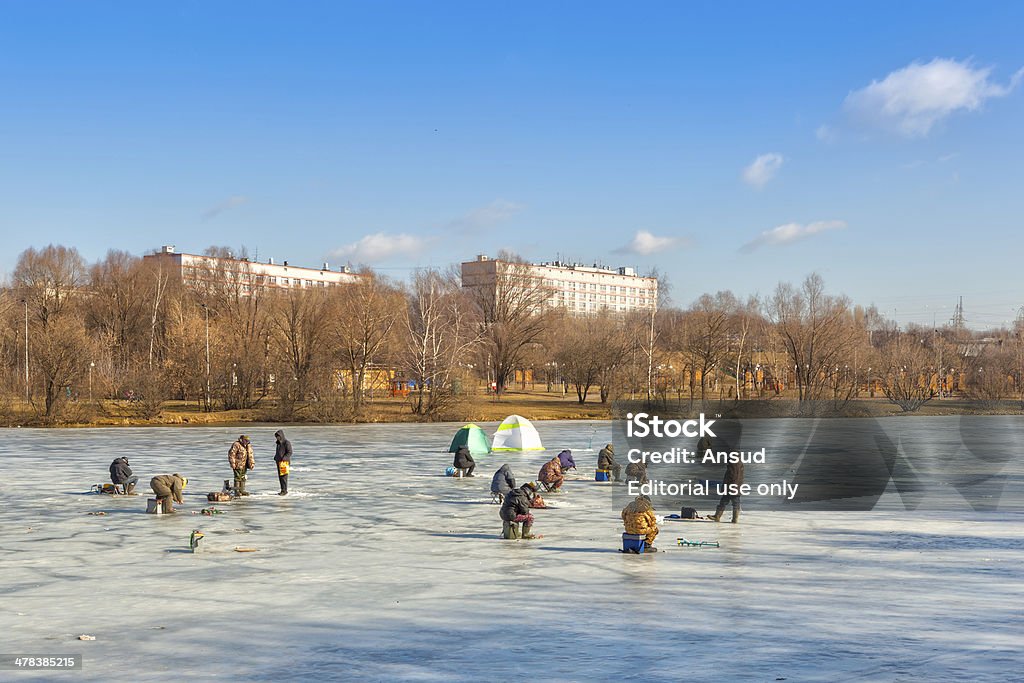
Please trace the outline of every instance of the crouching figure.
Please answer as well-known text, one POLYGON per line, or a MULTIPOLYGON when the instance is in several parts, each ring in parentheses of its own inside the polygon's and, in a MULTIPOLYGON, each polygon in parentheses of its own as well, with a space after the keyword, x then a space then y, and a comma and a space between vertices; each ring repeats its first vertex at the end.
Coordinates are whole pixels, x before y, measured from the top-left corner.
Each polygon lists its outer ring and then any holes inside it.
POLYGON ((659 531, 651 500, 648 496, 639 496, 622 509, 621 515, 626 532, 630 534, 642 535, 646 537, 646 550, 651 553, 658 550, 652 545, 659 531))
POLYGON ((502 537, 509 540, 518 539, 531 539, 536 537, 532 534, 532 527, 534 518, 530 511, 531 500, 537 489, 536 483, 530 482, 512 490, 505 496, 499 513, 503 523, 503 530, 502 537))

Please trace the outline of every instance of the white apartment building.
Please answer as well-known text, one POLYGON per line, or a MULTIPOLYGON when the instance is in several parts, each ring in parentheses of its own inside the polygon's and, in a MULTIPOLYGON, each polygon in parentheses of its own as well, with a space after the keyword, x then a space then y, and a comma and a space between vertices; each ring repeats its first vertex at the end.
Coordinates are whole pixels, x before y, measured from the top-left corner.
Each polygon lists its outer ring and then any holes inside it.
MULTIPOLYGON (((625 312, 637 310, 648 310, 656 306, 658 289, 657 278, 638 276, 634 268, 628 267, 611 268, 556 261, 527 265, 530 276, 541 280, 550 293, 548 306, 565 308, 576 314, 592 314, 604 309, 615 312, 625 312)), ((480 254, 474 261, 462 262, 461 267, 462 287, 495 287, 500 270, 505 262, 480 254)))
POLYGON ((176 252, 174 245, 164 245, 157 253, 144 256, 146 260, 156 260, 184 284, 197 287, 212 283, 236 283, 244 294, 255 288, 282 289, 309 288, 319 288, 356 282, 362 277, 345 266, 337 270, 331 270, 326 262, 321 269, 292 266, 287 261, 277 264, 273 259, 263 262, 176 252))

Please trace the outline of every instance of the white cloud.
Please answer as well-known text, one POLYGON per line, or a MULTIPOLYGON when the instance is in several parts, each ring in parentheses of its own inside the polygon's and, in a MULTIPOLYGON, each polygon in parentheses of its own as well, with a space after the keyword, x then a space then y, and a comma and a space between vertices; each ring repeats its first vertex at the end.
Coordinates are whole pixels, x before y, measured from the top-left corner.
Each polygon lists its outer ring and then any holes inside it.
POLYGON ((792 223, 784 224, 763 232, 754 239, 741 247, 740 252, 748 253, 764 246, 779 246, 789 244, 828 231, 847 228, 847 222, 839 220, 831 220, 829 221, 818 221, 806 224, 792 223))
POLYGON ((776 176, 784 161, 783 155, 776 153, 767 153, 759 156, 743 170, 742 175, 743 180, 750 185, 758 189, 762 188, 771 180, 776 176))
POLYGON ((364 236, 356 242, 337 248, 330 253, 331 259, 341 259, 359 263, 367 263, 386 260, 393 257, 414 255, 418 254, 431 245, 435 238, 412 235, 406 233, 394 234, 389 234, 381 232, 364 236))
POLYGON ((821 124, 815 131, 815 136, 820 142, 827 143, 831 143, 835 142, 838 136, 836 131, 832 126, 825 124, 821 124))
POLYGON ((447 223, 448 229, 472 232, 488 229, 511 218, 526 208, 523 204, 502 199, 496 199, 487 205, 473 209, 462 216, 447 223))
POLYGON ((890 73, 882 81, 874 81, 864 88, 850 93, 844 103, 846 110, 863 121, 908 137, 922 137, 927 135, 936 124, 951 114, 961 110, 974 111, 980 108, 987 99, 1005 96, 1015 88, 1024 75, 1024 69, 1017 71, 1006 86, 988 80, 992 67, 974 67, 969 60, 961 62, 951 59, 936 58, 926 64, 916 62, 890 73))
POLYGON ((644 256, 672 249, 688 246, 690 242, 687 238, 679 237, 656 236, 647 230, 639 230, 630 242, 614 250, 613 253, 640 255, 644 256))
POLYGON ((242 205, 248 202, 248 198, 244 196, 232 196, 201 213, 204 220, 209 220, 216 217, 224 212, 242 205))

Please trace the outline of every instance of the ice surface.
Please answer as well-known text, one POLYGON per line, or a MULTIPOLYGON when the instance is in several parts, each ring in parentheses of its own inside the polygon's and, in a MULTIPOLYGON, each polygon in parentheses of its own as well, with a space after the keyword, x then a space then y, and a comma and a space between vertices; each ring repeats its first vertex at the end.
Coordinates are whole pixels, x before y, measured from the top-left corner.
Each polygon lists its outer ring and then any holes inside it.
MULTIPOLYGON (((441 476, 451 457, 445 451, 457 425, 374 425, 286 428, 295 450, 290 496, 279 498, 272 460, 274 427, 244 427, 257 451, 248 500, 219 505, 226 513, 212 517, 193 515, 230 474, 225 455, 239 429, 201 428, 6 430, 0 443, 0 625, 5 653, 83 653, 84 670, 62 674, 0 671, 0 680, 417 680, 680 680, 822 681, 1020 680, 1023 662, 1024 532, 1021 514, 966 512, 945 517, 890 508, 869 513, 748 512, 740 526, 664 522, 657 556, 627 556, 617 552, 622 527, 607 484, 590 481, 597 450, 612 433, 607 423, 537 422, 547 453, 480 456, 475 478, 460 480, 441 476), (533 480, 542 463, 563 448, 572 448, 582 471, 547 500, 558 509, 535 511, 540 541, 501 542, 497 506, 489 504, 490 474, 508 461, 521 481, 533 480), (182 513, 160 517, 144 514, 150 476, 179 471, 190 478, 182 513), (106 478, 109 461, 127 453, 144 495, 128 498, 83 493, 106 478), (720 540, 721 549, 678 548, 674 539, 720 540), (198 554, 185 551, 193 527, 206 533, 198 554), (256 553, 235 553, 235 546, 256 547, 256 553), (97 636, 95 642, 79 642, 79 633, 97 636)), ((919 428, 933 432, 954 424, 929 419, 919 428)))

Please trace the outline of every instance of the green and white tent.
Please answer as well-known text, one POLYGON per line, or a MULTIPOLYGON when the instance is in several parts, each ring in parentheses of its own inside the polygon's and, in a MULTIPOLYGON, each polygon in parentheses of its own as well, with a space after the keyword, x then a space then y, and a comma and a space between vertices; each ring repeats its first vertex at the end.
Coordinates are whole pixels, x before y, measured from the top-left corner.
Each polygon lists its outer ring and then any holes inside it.
POLYGON ((510 452, 544 450, 540 437, 535 427, 527 419, 517 415, 510 415, 500 424, 495 433, 491 450, 493 452, 510 452))
POLYGON ((467 424, 458 430, 451 443, 449 452, 455 453, 460 446, 467 445, 472 455, 486 455, 490 450, 489 440, 484 430, 480 427, 474 424, 467 424))

